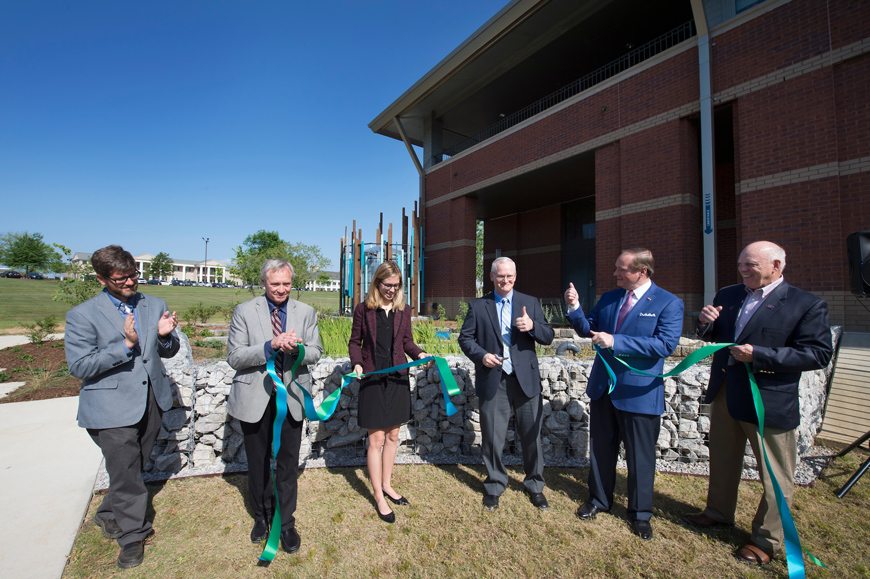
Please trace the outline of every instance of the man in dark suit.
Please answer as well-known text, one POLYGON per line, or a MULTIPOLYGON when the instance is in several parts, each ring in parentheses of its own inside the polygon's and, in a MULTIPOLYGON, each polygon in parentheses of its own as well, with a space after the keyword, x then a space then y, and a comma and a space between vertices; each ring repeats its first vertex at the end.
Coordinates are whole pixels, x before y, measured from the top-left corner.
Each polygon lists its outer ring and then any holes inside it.
POLYGON ((96 251, 91 259, 98 280, 105 288, 99 295, 71 309, 66 316, 65 351, 70 374, 82 380, 77 420, 102 450, 110 480, 109 489, 94 518, 106 538, 116 539, 121 548, 117 563, 122 569, 138 566, 144 558, 144 542, 154 531, 146 516, 148 494, 140 472, 149 458, 162 424, 162 413, 172 407, 171 385, 161 360, 176 355, 180 345, 175 331, 178 321, 175 312, 170 315, 163 300, 137 292, 139 273, 132 255, 119 246, 113 245, 96 251))
POLYGON ((569 319, 579 336, 590 336, 602 352, 595 360, 587 385, 587 394, 590 398, 590 452, 589 499, 577 512, 583 520, 593 519, 599 511, 608 511, 612 505, 619 445, 623 441, 628 471, 628 515, 633 529, 644 541, 652 538, 651 518, 657 442, 664 410, 664 380, 632 372, 613 357, 618 356, 633 367, 651 374, 662 374, 664 358, 672 354, 679 342, 682 327, 684 306, 682 300, 657 286, 650 278, 654 270, 653 255, 643 247, 622 251, 617 260, 614 273, 619 289, 604 293, 587 319, 580 306, 577 293, 572 283, 564 295, 569 307, 569 319), (617 376, 612 394, 608 394, 609 381, 602 355, 617 376))
POLYGON ((277 351, 283 352, 276 358, 276 371, 283 380, 288 392, 288 413, 281 430, 281 443, 277 461, 275 484, 280 502, 282 548, 289 553, 297 552, 302 541, 295 527, 299 454, 304 414, 302 392, 292 380, 292 367, 298 358, 300 342, 304 346, 305 354, 298 371, 297 382, 310 391, 312 381, 307 367, 319 359, 323 350, 319 336, 316 313, 313 308, 289 297, 292 290, 293 269, 289 262, 281 259, 269 259, 262 266, 260 276, 266 294, 238 305, 233 312, 227 347, 227 363, 236 370, 228 402, 228 414, 241 421, 248 464, 249 497, 255 520, 250 536, 252 543, 258 543, 267 537, 275 503, 270 467, 273 437, 273 424, 276 413, 276 388, 266 371, 267 360, 277 351))
POLYGON ((512 290, 516 279, 516 266, 510 258, 500 257, 493 262, 490 275, 496 291, 471 302, 459 338, 459 344, 466 356, 475 363, 475 391, 479 400, 483 459, 489 476, 485 479, 483 503, 487 510, 497 510, 500 496, 506 489, 508 477, 502 458, 511 409, 515 412, 517 427, 521 442, 525 475, 524 484, 533 505, 542 510, 550 508, 544 495, 543 460, 540 434, 543 411, 541 395, 542 389, 534 343, 549 345, 553 341, 554 333, 544 316, 537 299, 512 290))
POLYGON ((782 273, 785 266, 785 250, 772 242, 760 241, 748 245, 740 255, 737 267, 744 283, 720 289, 711 305, 706 305, 699 314, 698 332, 703 338, 715 342, 740 344, 714 354, 705 403, 710 405, 710 475, 706 509, 702 512, 685 514, 685 521, 700 527, 734 524, 738 490, 742 469, 745 444, 748 439, 755 455, 764 491, 754 520, 750 542, 736 552, 738 559, 764 565, 783 546, 783 531, 772 482, 764 465, 758 424, 745 363, 749 363, 755 375, 765 410, 764 443, 774 473, 789 506, 792 500, 797 450, 796 429, 800 422, 798 386, 802 372, 824 368, 830 361, 833 353, 826 301, 785 283, 782 273))

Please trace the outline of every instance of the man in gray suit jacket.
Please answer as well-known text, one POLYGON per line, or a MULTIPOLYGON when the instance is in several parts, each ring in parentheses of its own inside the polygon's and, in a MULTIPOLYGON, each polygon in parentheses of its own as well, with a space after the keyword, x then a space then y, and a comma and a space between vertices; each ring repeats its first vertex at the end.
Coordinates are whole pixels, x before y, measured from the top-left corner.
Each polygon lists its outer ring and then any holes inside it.
POLYGON ((302 392, 292 380, 291 370, 298 357, 300 343, 304 345, 305 355, 299 367, 297 382, 310 391, 311 380, 307 365, 315 363, 322 355, 315 309, 289 297, 292 290, 293 268, 286 260, 270 259, 261 268, 260 278, 265 288, 265 294, 237 306, 233 313, 227 348, 227 363, 236 370, 228 402, 228 413, 241 422, 248 465, 249 496, 255 522, 250 536, 252 543, 259 543, 267 536, 274 509, 274 495, 271 481, 270 462, 276 405, 275 401, 276 387, 266 371, 266 363, 275 351, 281 352, 276 360, 276 370, 286 386, 288 393, 288 414, 282 426, 280 451, 277 457, 276 485, 280 503, 282 548, 289 553, 299 550, 301 540, 295 526, 299 453, 304 415, 302 392))
POLYGON ((134 257, 120 246, 112 245, 96 251, 91 258, 98 281, 106 288, 100 294, 69 311, 66 316, 65 351, 70 374, 82 380, 77 418, 79 426, 84 427, 103 453, 110 482, 108 491, 94 518, 106 538, 116 539, 121 548, 117 563, 120 568, 136 567, 143 561, 145 539, 153 533, 152 525, 146 518, 148 493, 140 474, 151 453, 162 423, 162 413, 172 407, 171 385, 161 359, 174 356, 179 348, 179 340, 174 331, 178 323, 175 311, 170 315, 164 300, 138 293, 138 274, 134 257))
POLYGON ((510 258, 500 257, 493 262, 490 275, 496 291, 471 302, 459 339, 460 348, 475 365, 475 390, 480 403, 481 449, 488 476, 484 483, 483 506, 490 511, 499 507, 499 497, 506 489, 508 475, 501 459, 512 408, 516 415, 517 429, 520 436, 525 474, 524 485, 533 505, 542 510, 550 508, 544 495, 543 460, 540 434, 543 409, 541 396, 542 388, 535 348, 535 342, 548 346, 554 340, 554 331, 546 321, 537 299, 513 290, 516 277, 516 266, 510 258))

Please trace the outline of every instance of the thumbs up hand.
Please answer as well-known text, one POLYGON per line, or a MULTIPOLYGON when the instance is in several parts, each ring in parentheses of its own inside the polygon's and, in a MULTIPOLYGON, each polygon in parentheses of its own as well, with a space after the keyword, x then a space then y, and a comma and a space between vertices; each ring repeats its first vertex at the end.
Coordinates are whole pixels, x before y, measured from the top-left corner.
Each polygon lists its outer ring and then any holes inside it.
POLYGON ((527 313, 525 305, 523 308, 523 316, 516 319, 516 326, 520 332, 527 332, 531 331, 534 327, 534 323, 527 313))
POLYGON ((579 302, 579 297, 577 292, 573 285, 573 283, 569 283, 569 287, 564 294, 564 298, 567 304, 571 307, 576 306, 579 302))

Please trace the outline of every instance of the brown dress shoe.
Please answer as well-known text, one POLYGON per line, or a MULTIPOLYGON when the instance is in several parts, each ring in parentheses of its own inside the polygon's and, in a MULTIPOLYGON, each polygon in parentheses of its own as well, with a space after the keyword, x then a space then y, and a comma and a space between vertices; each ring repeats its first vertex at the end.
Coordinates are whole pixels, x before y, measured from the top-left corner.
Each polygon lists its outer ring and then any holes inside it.
POLYGON ((736 553, 736 557, 740 560, 748 563, 757 564, 760 566, 768 564, 771 560, 773 554, 768 554, 765 550, 751 543, 749 543, 739 549, 736 553))
POLYGON ((727 525, 709 517, 703 510, 702 512, 692 513, 688 513, 683 516, 683 520, 688 523, 695 526, 705 528, 721 525, 727 525))

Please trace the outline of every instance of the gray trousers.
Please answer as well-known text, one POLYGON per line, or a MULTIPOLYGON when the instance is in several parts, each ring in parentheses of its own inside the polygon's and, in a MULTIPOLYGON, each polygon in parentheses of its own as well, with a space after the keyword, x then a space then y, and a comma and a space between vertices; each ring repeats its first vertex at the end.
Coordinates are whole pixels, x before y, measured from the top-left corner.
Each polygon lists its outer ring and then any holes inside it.
POLYGON ((516 416, 516 425, 522 448, 525 475, 524 484, 528 493, 541 493, 545 485, 543 475, 543 455, 540 436, 543 411, 541 394, 530 398, 525 395, 515 375, 503 373, 498 389, 494 397, 489 400, 480 399, 481 443, 482 453, 488 476, 484 483, 485 494, 500 496, 505 491, 508 481, 508 475, 502 460, 502 455, 512 408, 516 416))
POLYGON ((162 412, 157 404, 149 383, 147 402, 145 412, 139 422, 131 426, 102 429, 88 429, 89 434, 102 451, 110 481, 108 491, 97 511, 97 516, 105 520, 115 520, 122 530, 122 535, 116 540, 120 546, 143 540, 152 532, 152 525, 146 518, 148 494, 141 474, 149 458, 162 424, 162 412))

